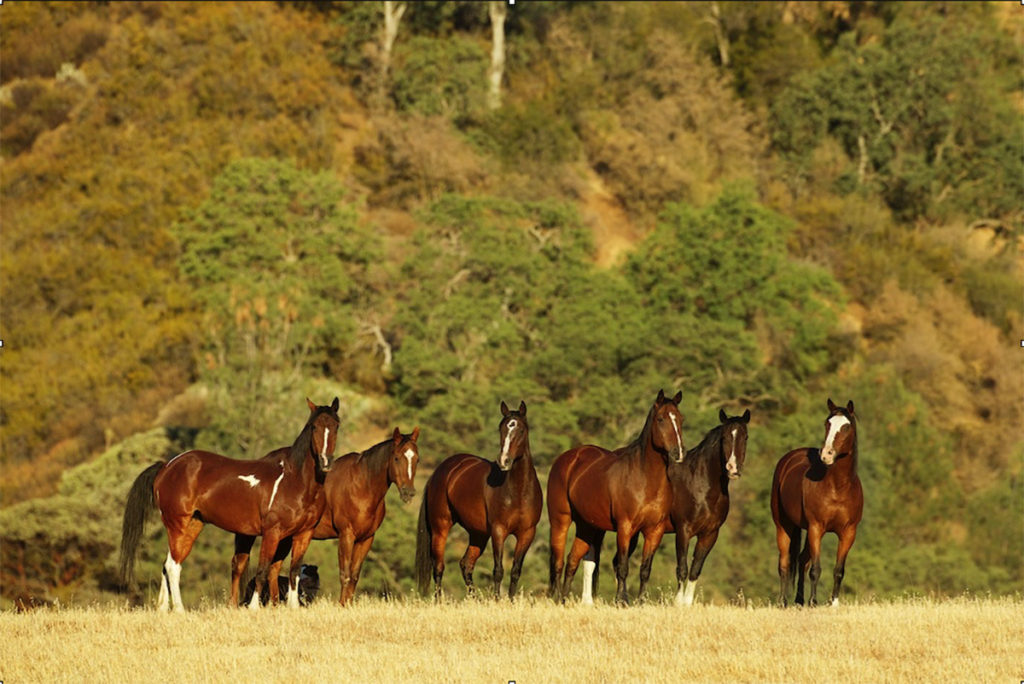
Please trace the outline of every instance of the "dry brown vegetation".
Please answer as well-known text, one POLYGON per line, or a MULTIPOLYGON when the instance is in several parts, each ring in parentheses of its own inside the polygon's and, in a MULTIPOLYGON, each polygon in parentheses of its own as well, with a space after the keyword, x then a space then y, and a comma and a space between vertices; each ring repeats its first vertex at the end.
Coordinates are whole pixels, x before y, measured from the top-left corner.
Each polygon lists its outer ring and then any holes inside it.
POLYGON ((182 680, 217 681, 480 681, 484 682, 633 681, 1017 681, 1024 677, 1024 639, 1019 628, 1024 611, 1021 599, 977 600, 964 598, 950 601, 911 600, 804 610, 746 606, 698 606, 685 611, 663 604, 621 609, 604 604, 593 608, 556 606, 544 600, 503 603, 475 601, 437 606, 419 601, 391 603, 362 599, 346 610, 322 600, 307 610, 269 609, 258 612, 209 607, 179 615, 105 608, 40 610, 30 614, 0 614, 0 679, 10 682, 182 680))

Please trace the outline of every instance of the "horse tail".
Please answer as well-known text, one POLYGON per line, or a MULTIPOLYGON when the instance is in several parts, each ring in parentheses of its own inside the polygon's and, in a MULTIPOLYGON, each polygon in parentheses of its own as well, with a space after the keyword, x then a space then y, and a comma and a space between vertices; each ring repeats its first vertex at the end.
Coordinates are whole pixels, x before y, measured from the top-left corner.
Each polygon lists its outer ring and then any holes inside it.
POLYGON ((121 585, 131 590, 137 589, 134 574, 135 561, 145 525, 156 506, 153 485, 158 474, 166 463, 160 460, 143 470, 133 483, 129 491, 123 516, 119 563, 121 585))
POLYGON ((425 487, 420 508, 417 527, 417 534, 415 564, 416 580, 419 593, 424 596, 429 593, 432 574, 432 565, 430 549, 432 535, 427 514, 429 487, 425 487))

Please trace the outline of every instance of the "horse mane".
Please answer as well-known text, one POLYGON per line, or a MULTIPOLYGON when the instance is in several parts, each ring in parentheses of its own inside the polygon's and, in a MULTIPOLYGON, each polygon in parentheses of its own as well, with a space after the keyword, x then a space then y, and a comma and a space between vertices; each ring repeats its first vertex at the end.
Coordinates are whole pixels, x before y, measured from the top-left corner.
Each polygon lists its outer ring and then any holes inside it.
POLYGON ((683 463, 692 467, 702 458, 710 460, 716 455, 721 454, 721 448, 723 429, 728 423, 721 423, 708 431, 698 445, 688 450, 683 463))
POLYGON ((646 418, 645 423, 638 435, 630 442, 615 451, 622 457, 628 457, 638 455, 642 455, 643 450, 651 431, 651 425, 657 405, 656 401, 651 407, 646 418))
POLYGON ((393 442, 393 438, 390 437, 370 447, 359 454, 359 462, 364 463, 368 472, 371 476, 378 475, 383 471, 386 471, 388 466, 388 454, 387 447, 393 442))

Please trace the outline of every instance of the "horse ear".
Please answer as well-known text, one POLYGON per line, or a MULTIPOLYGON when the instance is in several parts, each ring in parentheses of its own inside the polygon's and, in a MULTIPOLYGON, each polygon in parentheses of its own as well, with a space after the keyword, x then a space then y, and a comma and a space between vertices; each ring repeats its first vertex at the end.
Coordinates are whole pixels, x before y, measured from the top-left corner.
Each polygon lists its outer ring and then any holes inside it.
POLYGON ((395 426, 392 436, 393 441, 397 443, 401 441, 401 435, 399 427, 395 426))
POLYGON ((332 402, 331 407, 336 413, 339 410, 340 404, 339 398, 335 397, 332 402))
POLYGON ((665 399, 665 397, 663 389, 659 389, 659 392, 655 400, 659 403, 663 402, 665 399))
POLYGON ((503 416, 507 416, 510 412, 508 408, 506 403, 503 401, 501 401, 500 408, 501 411, 503 416))
POLYGON ((315 411, 316 407, 316 406, 307 396, 306 401, 308 406, 311 412, 315 411))
POLYGON ((410 440, 414 442, 416 442, 418 438, 420 431, 420 430, 419 426, 415 426, 410 436, 410 440))
POLYGON ((678 406, 681 401, 682 397, 682 392, 678 391, 674 397, 672 398, 672 402, 676 405, 678 406))
POLYGON ((728 419, 728 417, 724 409, 720 409, 719 416, 720 421, 721 423, 725 423, 728 419))
POLYGON ((832 398, 828 398, 827 402, 827 406, 830 412, 834 412, 835 411, 837 407, 836 406, 831 399, 832 398))
POLYGON ((521 415, 525 416, 527 411, 527 408, 525 402, 521 400, 521 402, 518 410, 521 415))
POLYGON ((751 415, 750 410, 746 409, 742 417, 744 423, 749 423, 751 415))
POLYGON ((853 414, 854 414, 854 404, 852 400, 849 400, 846 408, 847 408, 848 413, 853 414))

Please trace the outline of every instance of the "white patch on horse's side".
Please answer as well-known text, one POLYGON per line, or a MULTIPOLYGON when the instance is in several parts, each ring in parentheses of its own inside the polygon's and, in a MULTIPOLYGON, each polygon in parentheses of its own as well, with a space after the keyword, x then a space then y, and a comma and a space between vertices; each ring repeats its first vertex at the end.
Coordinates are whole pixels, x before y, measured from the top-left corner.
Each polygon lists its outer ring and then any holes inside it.
POLYGON ((276 480, 274 484, 271 497, 268 506, 268 511, 272 506, 280 483, 284 476, 284 472, 283 471, 276 480))
POLYGON ((676 606, 685 607, 693 605, 697 582, 696 580, 692 581, 687 579, 684 585, 680 587, 675 599, 676 606))
POLYGON ((828 454, 834 458, 834 443, 835 439, 843 427, 850 424, 850 420, 844 415, 838 414, 830 418, 828 422, 829 427, 822 452, 824 454, 828 454))
POLYGON ((412 470, 413 464, 413 460, 416 454, 416 453, 412 448, 408 448, 404 453, 404 455, 408 462, 408 476, 411 481, 413 475, 412 470))
POLYGON ((683 448, 683 445, 680 432, 674 414, 669 413, 669 415, 677 440, 680 452, 680 462, 685 455, 685 452, 683 448))
POLYGON ((243 476, 238 476, 238 479, 242 480, 248 483, 250 487, 254 487, 260 483, 260 480, 253 475, 247 475, 243 476))
POLYGON ((593 585, 593 577, 597 566, 596 561, 582 560, 582 568, 583 582, 581 600, 581 605, 594 605, 593 595, 592 591, 593 585))

